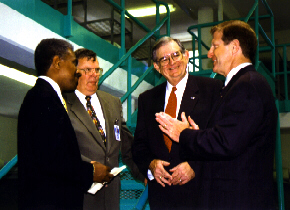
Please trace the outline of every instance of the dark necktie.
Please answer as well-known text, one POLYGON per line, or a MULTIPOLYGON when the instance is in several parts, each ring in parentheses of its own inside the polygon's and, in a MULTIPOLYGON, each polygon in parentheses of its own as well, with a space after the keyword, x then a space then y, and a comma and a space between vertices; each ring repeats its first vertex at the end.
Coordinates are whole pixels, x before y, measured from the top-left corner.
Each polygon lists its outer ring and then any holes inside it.
MULTIPOLYGON (((176 116, 177 102, 177 100, 175 92, 177 90, 176 87, 173 87, 169 97, 168 102, 166 107, 165 112, 173 118, 177 117, 176 116)), ((164 138, 165 144, 170 152, 171 151, 172 141, 166 134, 163 134, 164 138)))
POLYGON ((100 122, 97 117, 93 107, 92 108, 91 102, 91 98, 90 96, 86 96, 85 98, 87 101, 87 111, 91 117, 94 123, 102 138, 104 144, 106 147, 106 137, 103 129, 100 123, 100 122))

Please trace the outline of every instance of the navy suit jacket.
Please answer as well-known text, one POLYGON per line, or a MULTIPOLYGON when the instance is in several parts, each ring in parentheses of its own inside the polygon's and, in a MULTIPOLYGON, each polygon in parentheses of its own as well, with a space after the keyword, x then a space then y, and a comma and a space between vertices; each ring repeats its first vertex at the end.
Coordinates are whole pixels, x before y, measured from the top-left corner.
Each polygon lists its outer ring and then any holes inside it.
POLYGON ((185 129, 180 136, 180 151, 183 160, 198 160, 202 163, 199 176, 201 181, 199 197, 200 208, 205 209, 273 209, 273 159, 277 120, 277 112, 272 91, 265 78, 255 70, 254 66, 250 65, 242 69, 234 76, 226 87, 222 90, 220 99, 216 105, 207 124, 207 129, 193 130, 185 129))
MULTIPOLYGON (((155 119, 155 114, 164 110, 166 86, 166 82, 158 86, 141 94, 138 100, 138 114, 137 125, 134 137, 134 143, 132 149, 133 158, 143 175, 146 177, 150 162, 154 159, 158 159, 170 162, 170 166, 165 168, 168 170, 183 162, 180 158, 178 144, 173 142, 171 151, 169 154, 167 147, 165 145, 162 131, 159 129, 158 124, 155 119)), ((219 92, 222 86, 221 81, 213 79, 202 77, 193 76, 189 75, 188 79, 180 107, 178 118, 180 120, 180 116, 182 112, 185 112, 186 116, 191 116, 192 119, 203 128, 206 126, 207 119, 214 103, 219 97, 219 92)), ((149 203, 151 209, 166 209, 170 208, 177 209, 182 209, 191 208, 195 203, 195 197, 196 178, 184 185, 168 186, 168 185, 164 188, 158 183, 154 180, 149 182, 149 203)), ((188 162, 195 172, 196 163, 193 160, 188 162)))
POLYGON ((82 161, 75 133, 69 118, 56 92, 46 80, 38 79, 35 85, 27 94, 21 106, 18 119, 18 161, 19 183, 19 209, 82 209, 83 205, 83 193, 88 190, 93 181, 93 168, 92 164, 82 161))

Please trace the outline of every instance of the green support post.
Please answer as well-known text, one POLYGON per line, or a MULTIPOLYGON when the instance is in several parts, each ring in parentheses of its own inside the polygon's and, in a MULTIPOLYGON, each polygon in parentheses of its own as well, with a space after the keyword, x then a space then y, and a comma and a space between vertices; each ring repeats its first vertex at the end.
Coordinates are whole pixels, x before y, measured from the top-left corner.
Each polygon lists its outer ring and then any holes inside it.
MULTIPOLYGON (((127 79, 127 92, 130 92, 131 88, 131 76, 132 62, 132 58, 131 54, 128 58, 128 62, 127 79)), ((127 125, 130 126, 131 126, 132 122, 131 121, 131 114, 132 110, 131 105, 131 94, 129 94, 127 100, 127 125)))
POLYGON ((122 7, 121 14, 121 54, 120 58, 125 55, 126 51, 125 44, 125 35, 126 37, 125 30, 125 0, 121 0, 121 9, 122 7))
POLYGON ((71 31, 72 25, 72 0, 68 0, 67 13, 66 17, 65 15, 64 18, 64 35, 67 39, 68 38, 72 36, 72 29, 71 31))
POLYGON ((276 101, 275 101, 278 113, 277 127, 276 138, 275 154, 276 172, 277 187, 278 193, 278 209, 281 210, 285 210, 284 201, 284 195, 283 180, 282 161, 281 146, 280 131, 280 127, 279 108, 279 103, 277 98, 276 101))

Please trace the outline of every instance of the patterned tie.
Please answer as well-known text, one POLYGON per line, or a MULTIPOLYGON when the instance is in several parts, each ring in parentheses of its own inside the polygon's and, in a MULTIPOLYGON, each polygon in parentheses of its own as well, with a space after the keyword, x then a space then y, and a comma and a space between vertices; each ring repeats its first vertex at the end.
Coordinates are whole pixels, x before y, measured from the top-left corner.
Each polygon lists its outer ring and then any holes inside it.
POLYGON ((106 138, 105 133, 100 123, 100 122, 97 117, 93 107, 92 108, 91 102, 91 98, 90 96, 86 96, 85 98, 87 101, 87 111, 91 117, 95 125, 101 136, 103 140, 103 142, 106 148, 106 138))
POLYGON ((68 112, 67 107, 67 105, 64 99, 62 98, 63 105, 66 111, 67 112, 68 112))
MULTIPOLYGON (((175 118, 176 116, 177 100, 175 92, 177 90, 176 87, 173 87, 168 100, 167 107, 166 105, 165 113, 169 114, 172 118, 175 118)), ((164 138, 165 144, 167 147, 170 153, 171 150, 172 142, 172 141, 166 134, 163 134, 164 138)))

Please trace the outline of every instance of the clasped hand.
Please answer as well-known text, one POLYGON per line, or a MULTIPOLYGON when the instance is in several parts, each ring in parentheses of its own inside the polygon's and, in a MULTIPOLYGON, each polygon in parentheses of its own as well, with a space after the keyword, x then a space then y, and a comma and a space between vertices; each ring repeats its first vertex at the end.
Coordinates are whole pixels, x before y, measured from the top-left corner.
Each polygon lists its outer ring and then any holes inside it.
POLYGON ((153 174, 157 182, 165 188, 165 184, 168 184, 169 186, 174 185, 181 185, 185 184, 195 177, 195 174, 193 170, 188 163, 189 162, 183 162, 168 171, 172 172, 171 176, 164 168, 164 166, 168 166, 171 164, 168 162, 156 159, 155 159, 150 163, 149 168, 153 174))

